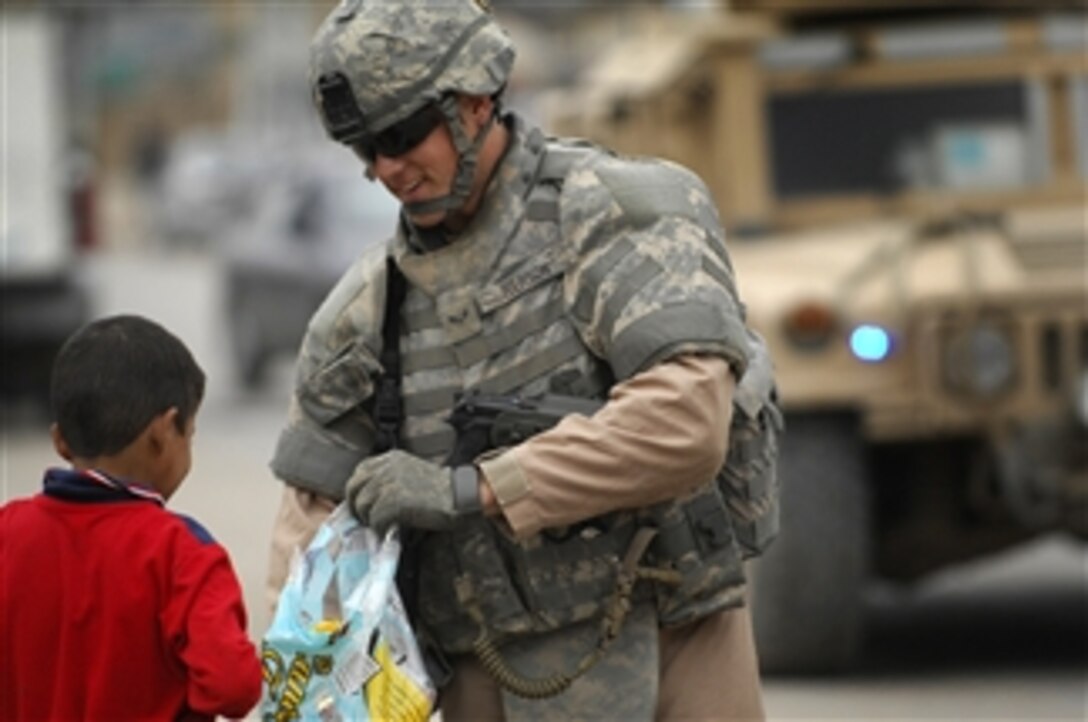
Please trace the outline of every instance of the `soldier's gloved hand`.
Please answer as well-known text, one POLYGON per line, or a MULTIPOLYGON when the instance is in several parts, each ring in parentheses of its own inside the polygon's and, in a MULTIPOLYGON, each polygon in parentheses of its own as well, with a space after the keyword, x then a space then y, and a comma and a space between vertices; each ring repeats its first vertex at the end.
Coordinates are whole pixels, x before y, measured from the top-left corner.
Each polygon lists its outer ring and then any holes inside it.
POLYGON ((441 531, 451 529, 457 516, 454 507, 449 470, 397 449, 365 459, 358 464, 347 484, 345 497, 356 517, 365 525, 382 534, 393 524, 434 531, 441 531))

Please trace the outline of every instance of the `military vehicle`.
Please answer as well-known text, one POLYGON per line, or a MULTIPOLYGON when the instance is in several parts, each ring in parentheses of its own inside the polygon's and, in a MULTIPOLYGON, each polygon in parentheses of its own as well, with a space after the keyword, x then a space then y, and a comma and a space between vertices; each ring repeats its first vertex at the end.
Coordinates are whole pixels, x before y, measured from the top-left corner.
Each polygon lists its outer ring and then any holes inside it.
POLYGON ((750 320, 772 347, 786 423, 780 463, 783 503, 781 536, 753 570, 753 612, 764 671, 812 674, 847 669, 862 659, 865 596, 877 583, 905 584, 1046 534, 1067 533, 1088 540, 1088 205, 1088 22, 1083 11, 1061 2, 942 3, 735 0, 729 13, 657 17, 597 58, 577 85, 550 98, 548 124, 555 133, 585 136, 626 153, 666 156, 699 172, 717 198, 750 320))

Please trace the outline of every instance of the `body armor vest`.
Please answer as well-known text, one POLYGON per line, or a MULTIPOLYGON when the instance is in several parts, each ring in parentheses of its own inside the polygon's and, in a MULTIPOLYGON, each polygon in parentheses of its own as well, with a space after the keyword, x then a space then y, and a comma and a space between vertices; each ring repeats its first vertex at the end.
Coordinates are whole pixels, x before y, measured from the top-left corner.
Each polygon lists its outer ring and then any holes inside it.
MULTIPOLYGON (((602 615, 616 588, 617 573, 640 528, 652 527, 657 534, 639 563, 642 568, 668 571, 656 578, 651 574, 635 585, 632 598, 654 602, 661 625, 680 624, 743 601, 743 559, 773 537, 772 488, 752 486, 753 469, 774 460, 767 436, 771 376, 768 362, 764 375, 738 387, 737 443, 720 475, 689 497, 633 512, 617 512, 567 528, 547 530, 526 541, 516 541, 485 517, 467 518, 454 532, 426 534, 417 554, 419 619, 446 653, 469 652, 482 618, 496 643, 516 636, 540 634, 602 615)), ((562 181, 575 159, 601 150, 546 142, 535 130, 523 139, 515 175, 491 186, 504 196, 487 200, 496 216, 486 225, 490 235, 473 237, 431 253, 413 255, 395 247, 398 264, 411 283, 401 314, 401 355, 404 420, 401 437, 405 450, 440 463, 453 445, 453 434, 445 420, 457 394, 470 387, 488 393, 534 395, 548 390, 603 399, 612 381, 610 369, 585 346, 564 310, 563 285, 568 246, 559 235, 558 200, 562 181)))

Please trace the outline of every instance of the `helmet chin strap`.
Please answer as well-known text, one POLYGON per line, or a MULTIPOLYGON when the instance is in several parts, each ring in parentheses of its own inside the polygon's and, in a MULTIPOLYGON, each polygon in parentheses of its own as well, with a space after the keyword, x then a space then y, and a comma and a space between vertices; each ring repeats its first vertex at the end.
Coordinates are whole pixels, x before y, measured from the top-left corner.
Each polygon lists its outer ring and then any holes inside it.
POLYGON ((464 206, 472 192, 480 150, 495 121, 495 112, 491 115, 487 121, 479 130, 474 140, 469 138, 459 113, 456 96, 451 94, 442 98, 438 105, 446 119, 458 157, 457 171, 449 194, 428 200, 403 204, 406 211, 412 215, 427 215, 442 211, 448 214, 458 211, 464 206))

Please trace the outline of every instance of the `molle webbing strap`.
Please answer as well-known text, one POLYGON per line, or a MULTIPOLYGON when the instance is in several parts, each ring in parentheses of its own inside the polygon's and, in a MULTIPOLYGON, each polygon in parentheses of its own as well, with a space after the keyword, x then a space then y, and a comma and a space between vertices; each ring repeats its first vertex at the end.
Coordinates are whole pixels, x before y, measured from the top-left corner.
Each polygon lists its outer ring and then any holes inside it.
POLYGON ((402 371, 409 375, 416 372, 440 370, 456 366, 467 368, 494 355, 513 347, 533 334, 541 332, 563 317, 562 299, 557 299, 528 312, 509 325, 498 329, 494 332, 464 341, 455 346, 448 344, 411 350, 405 354, 402 363, 402 371))
POLYGON ((648 257, 639 261, 638 265, 629 271, 604 303, 601 315, 599 331, 605 338, 613 338, 616 324, 619 319, 637 293, 659 276, 664 273, 664 269, 656 259, 648 257))
POLYGON ((387 293, 382 330, 383 345, 379 358, 383 375, 378 379, 375 395, 374 419, 377 430, 374 448, 375 454, 399 447, 399 432, 405 415, 401 393, 401 362, 399 350, 399 315, 406 293, 406 280, 391 256, 387 260, 387 293))
POLYGON ((592 260, 584 272, 585 279, 578 293, 573 306, 573 312, 575 317, 588 322, 592 315, 597 294, 600 286, 609 272, 625 258, 635 252, 633 244, 625 238, 620 238, 608 245, 605 251, 592 260))
POLYGON ((549 142, 545 147, 544 157, 539 167, 527 200, 526 215, 529 220, 559 222, 559 195, 563 182, 576 163, 587 155, 591 148, 588 144, 581 144, 549 142))

